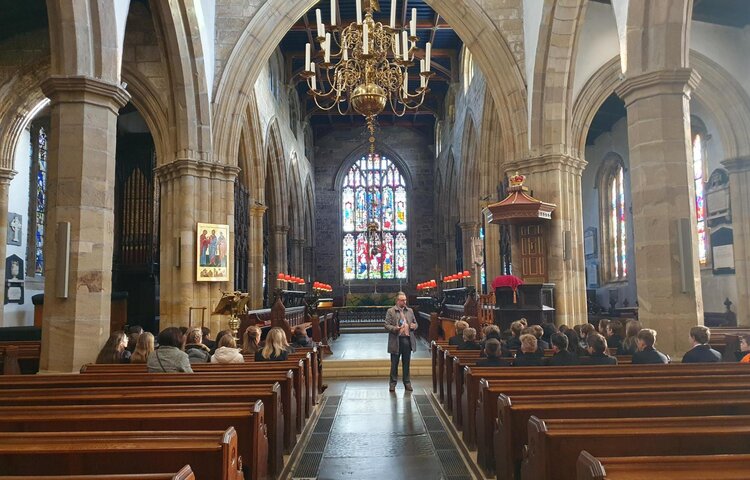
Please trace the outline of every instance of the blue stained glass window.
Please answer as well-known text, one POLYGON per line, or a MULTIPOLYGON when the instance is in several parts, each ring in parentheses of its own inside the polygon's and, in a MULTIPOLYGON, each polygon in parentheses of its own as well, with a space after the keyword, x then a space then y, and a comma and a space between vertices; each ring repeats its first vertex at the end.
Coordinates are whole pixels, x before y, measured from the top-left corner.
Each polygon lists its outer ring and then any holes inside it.
POLYGON ((341 192, 343 239, 342 237, 343 270, 345 280, 392 279, 407 279, 408 226, 406 185, 402 174, 391 160, 379 154, 367 154, 354 163, 344 178, 341 192))
POLYGON ((36 139, 36 148, 32 148, 32 154, 37 157, 32 159, 32 166, 35 162, 36 176, 36 183, 35 188, 36 192, 35 221, 34 255, 35 259, 35 267, 34 274, 39 275, 44 275, 44 255, 43 251, 45 235, 44 227, 47 207, 46 187, 47 181, 47 135, 44 128, 40 126, 36 139))

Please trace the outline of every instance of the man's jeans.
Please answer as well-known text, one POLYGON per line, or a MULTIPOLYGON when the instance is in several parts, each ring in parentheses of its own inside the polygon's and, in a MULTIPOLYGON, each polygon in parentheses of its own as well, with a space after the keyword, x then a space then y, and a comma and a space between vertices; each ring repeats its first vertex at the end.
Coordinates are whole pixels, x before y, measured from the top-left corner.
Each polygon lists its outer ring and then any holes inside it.
POLYGON ((399 354, 391 354, 390 385, 395 386, 398 381, 398 369, 399 357, 402 357, 403 377, 403 381, 404 385, 410 384, 410 359, 412 351, 410 337, 406 336, 399 336, 399 354))

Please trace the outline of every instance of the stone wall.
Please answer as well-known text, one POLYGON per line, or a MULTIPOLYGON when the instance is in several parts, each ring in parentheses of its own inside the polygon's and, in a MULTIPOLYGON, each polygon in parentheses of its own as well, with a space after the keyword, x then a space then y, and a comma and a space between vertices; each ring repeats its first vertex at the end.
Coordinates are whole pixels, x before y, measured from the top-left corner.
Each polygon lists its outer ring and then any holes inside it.
MULTIPOLYGON (((436 253, 434 245, 433 164, 432 140, 406 128, 385 127, 377 134, 377 145, 395 154, 388 157, 399 157, 408 168, 405 177, 412 181, 408 199, 408 232, 409 244, 408 265, 409 271, 408 278, 402 287, 408 293, 414 293, 413 287, 417 282, 436 277, 436 253)), ((367 146, 357 129, 340 129, 316 140, 314 169, 316 201, 316 279, 335 286, 343 284, 341 231, 340 190, 335 183, 336 177, 346 160, 360 157, 367 153, 367 146)), ((380 281, 378 285, 378 291, 395 291, 398 287, 398 281, 380 281)), ((373 291, 372 285, 358 287, 352 284, 352 291, 373 291)), ((336 290, 333 295, 340 295, 343 290, 336 290)))

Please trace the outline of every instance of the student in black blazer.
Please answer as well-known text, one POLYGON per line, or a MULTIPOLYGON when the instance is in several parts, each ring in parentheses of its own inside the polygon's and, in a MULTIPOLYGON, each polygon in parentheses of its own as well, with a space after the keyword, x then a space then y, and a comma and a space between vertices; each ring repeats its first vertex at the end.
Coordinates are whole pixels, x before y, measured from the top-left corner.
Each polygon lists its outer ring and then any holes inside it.
POLYGON ((690 333, 690 337, 693 347, 683 356, 682 363, 711 363, 720 362, 722 358, 721 354, 717 351, 711 348, 709 344, 710 338, 710 329, 704 326, 696 326, 691 328, 690 333))
POLYGON ((463 344, 458 346, 458 350, 483 350, 482 346, 476 341, 476 329, 470 327, 463 330, 463 344))
POLYGON ((582 365, 617 365, 618 362, 616 358, 607 355, 607 342, 603 335, 593 333, 587 339, 589 356, 581 359, 582 365))
POLYGON ((537 340, 535 336, 529 333, 530 334, 524 334, 520 336, 521 347, 515 358, 513 365, 516 366, 543 366, 543 357, 537 354, 537 340))
POLYGON ((462 345, 464 341, 463 338, 463 333, 464 329, 469 327, 468 323, 462 320, 460 320, 455 323, 456 335, 449 339, 449 345, 454 346, 458 346, 462 345))
POLYGON ((501 344, 497 339, 491 338, 485 342, 484 352, 487 358, 477 360, 476 365, 480 367, 501 366, 508 366, 509 362, 503 362, 500 357, 501 355, 501 344))
POLYGON ((569 342, 568 336, 562 333, 553 333, 550 339, 554 353, 552 357, 546 358, 544 364, 548 366, 557 366, 580 365, 580 360, 576 354, 568 350, 569 342))
POLYGON ((656 331, 651 329, 643 329, 636 335, 638 350, 632 355, 632 364, 665 364, 670 363, 671 360, 668 355, 658 351, 654 347, 656 339, 656 331))

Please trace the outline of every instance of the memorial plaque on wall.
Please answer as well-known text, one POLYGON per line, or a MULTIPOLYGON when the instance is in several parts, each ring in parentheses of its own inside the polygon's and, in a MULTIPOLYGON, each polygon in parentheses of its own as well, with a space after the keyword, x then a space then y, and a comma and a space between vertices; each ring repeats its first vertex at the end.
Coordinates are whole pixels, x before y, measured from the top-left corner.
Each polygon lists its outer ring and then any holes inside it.
POLYGON ((24 304, 24 261, 18 255, 12 255, 6 258, 6 271, 5 294, 5 304, 11 303, 24 304))
POLYGON ((13 245, 20 246, 22 243, 22 228, 23 224, 21 215, 15 213, 9 212, 8 215, 7 243, 7 245, 13 245))

